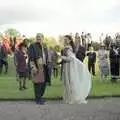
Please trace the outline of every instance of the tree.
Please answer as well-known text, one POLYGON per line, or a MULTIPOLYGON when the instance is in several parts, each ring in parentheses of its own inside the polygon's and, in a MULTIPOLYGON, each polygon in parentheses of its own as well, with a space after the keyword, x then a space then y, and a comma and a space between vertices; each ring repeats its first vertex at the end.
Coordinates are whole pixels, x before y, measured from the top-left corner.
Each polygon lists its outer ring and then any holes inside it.
POLYGON ((48 45, 48 47, 56 47, 54 46, 58 44, 57 43, 55 39, 56 38, 51 37, 47 38, 49 37, 45 37, 44 42, 44 43, 48 45))
POLYGON ((29 40, 30 44, 31 43, 35 42, 35 37, 30 37, 29 40))
POLYGON ((20 32, 13 28, 7 28, 9 29, 5 30, 5 32, 8 36, 10 38, 11 37, 15 37, 20 35, 20 32))

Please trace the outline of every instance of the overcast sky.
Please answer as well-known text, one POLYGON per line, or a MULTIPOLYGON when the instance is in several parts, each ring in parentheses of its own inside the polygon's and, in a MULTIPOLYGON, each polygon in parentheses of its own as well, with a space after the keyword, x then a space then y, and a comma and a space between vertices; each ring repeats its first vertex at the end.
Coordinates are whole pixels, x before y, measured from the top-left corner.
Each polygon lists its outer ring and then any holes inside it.
POLYGON ((17 29, 24 34, 28 35, 30 36, 35 35, 36 32, 42 32, 48 35, 56 35, 62 33, 76 32, 76 31, 80 32, 84 31, 93 33, 95 36, 95 33, 102 32, 109 32, 107 33, 120 31, 120 0, 0 0, 0 30, 1 32, 5 30, 7 28, 12 27, 17 29))

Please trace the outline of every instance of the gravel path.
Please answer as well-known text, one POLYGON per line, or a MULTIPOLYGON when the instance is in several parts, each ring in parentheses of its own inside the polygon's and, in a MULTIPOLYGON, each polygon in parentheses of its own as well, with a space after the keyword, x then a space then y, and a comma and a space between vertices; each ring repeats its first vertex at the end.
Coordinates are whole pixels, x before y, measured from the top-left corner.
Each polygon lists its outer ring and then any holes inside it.
POLYGON ((74 105, 69 105, 65 104, 61 101, 49 101, 45 104, 47 105, 37 105, 33 102, 28 101, 22 102, 0 102, 0 120, 120 120, 120 98, 110 98, 108 99, 90 100, 89 99, 88 104, 74 105))

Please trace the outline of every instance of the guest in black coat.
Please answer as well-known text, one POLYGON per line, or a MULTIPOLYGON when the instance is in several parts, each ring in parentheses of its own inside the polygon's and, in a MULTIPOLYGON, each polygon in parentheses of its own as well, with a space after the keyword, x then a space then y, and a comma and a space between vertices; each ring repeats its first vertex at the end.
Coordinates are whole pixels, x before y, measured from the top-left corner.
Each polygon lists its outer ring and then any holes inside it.
POLYGON ((92 75, 96 76, 95 75, 95 69, 96 57, 96 53, 93 48, 92 46, 90 49, 90 52, 87 53, 88 59, 88 68, 91 73, 91 69, 92 71, 92 75))
POLYGON ((85 56, 85 52, 86 52, 85 48, 80 45, 77 52, 76 51, 76 56, 82 63, 84 60, 85 56))
POLYGON ((110 67, 112 79, 111 80, 112 82, 116 82, 117 78, 119 75, 119 57, 120 59, 119 55, 120 57, 119 52, 117 47, 114 43, 111 47, 109 56, 110 58, 110 67))

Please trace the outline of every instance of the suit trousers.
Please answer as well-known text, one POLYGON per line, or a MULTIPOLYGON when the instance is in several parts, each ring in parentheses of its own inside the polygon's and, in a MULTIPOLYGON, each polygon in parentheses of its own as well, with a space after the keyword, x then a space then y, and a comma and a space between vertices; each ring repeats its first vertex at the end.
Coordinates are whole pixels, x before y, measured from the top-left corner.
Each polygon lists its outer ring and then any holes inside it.
POLYGON ((91 72, 92 69, 92 75, 95 75, 95 63, 88 63, 88 67, 90 74, 91 72))
POLYGON ((45 83, 34 83, 34 90, 36 102, 39 102, 44 94, 45 90, 46 86, 45 88, 45 83))

